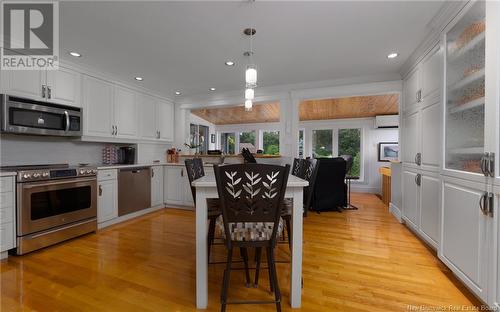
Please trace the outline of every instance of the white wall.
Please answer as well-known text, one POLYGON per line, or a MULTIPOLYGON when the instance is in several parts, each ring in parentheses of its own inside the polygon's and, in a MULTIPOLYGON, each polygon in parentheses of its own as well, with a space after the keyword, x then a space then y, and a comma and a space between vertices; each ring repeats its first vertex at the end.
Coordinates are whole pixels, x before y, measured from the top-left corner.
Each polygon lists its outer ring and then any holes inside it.
POLYGON ((171 148, 171 144, 167 144, 145 143, 137 143, 137 154, 136 159, 137 163, 149 163, 157 161, 164 162, 166 161, 166 151, 171 148))

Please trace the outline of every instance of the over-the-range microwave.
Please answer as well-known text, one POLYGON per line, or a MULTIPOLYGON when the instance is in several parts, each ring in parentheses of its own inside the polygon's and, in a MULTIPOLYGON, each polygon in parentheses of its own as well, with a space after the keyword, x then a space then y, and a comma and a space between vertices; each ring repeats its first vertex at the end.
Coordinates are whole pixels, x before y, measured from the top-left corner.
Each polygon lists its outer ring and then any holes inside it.
POLYGON ((1 133, 26 134, 60 136, 81 136, 82 132, 82 113, 80 108, 71 107, 47 102, 38 101, 2 94, 0 98, 1 133))

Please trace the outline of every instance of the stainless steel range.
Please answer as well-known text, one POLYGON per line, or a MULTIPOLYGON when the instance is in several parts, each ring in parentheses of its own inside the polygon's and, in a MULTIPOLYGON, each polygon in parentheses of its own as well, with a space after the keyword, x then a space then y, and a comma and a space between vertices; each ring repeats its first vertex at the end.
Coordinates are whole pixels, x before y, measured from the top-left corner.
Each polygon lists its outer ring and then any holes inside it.
POLYGON ((78 236, 97 230, 97 184, 96 179, 97 169, 93 167, 73 167, 63 164, 55 165, 20 166, 12 167, 1 167, 2 170, 17 171, 17 211, 16 215, 17 221, 17 248, 16 253, 20 255, 78 236))

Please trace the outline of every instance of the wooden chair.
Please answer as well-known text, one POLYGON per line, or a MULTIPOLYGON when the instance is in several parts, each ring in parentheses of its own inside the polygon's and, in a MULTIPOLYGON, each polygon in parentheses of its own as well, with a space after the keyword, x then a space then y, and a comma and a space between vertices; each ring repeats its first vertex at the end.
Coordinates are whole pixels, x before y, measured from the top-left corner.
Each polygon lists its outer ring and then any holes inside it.
MULTIPOLYGON (((207 202, 209 223, 207 249, 208 261, 210 264, 210 253, 211 247, 214 243, 215 235, 215 229, 217 217, 221 216, 221 211, 219 201, 218 199, 208 199, 207 202)), ((205 175, 202 158, 195 158, 193 159, 186 159, 185 164, 188 177, 194 202, 196 205, 196 188, 191 185, 193 181, 204 176, 205 175)))
MULTIPOLYGON (((257 287, 260 267, 260 259, 262 248, 266 249, 271 290, 274 292, 275 300, 269 303, 275 303, 277 311, 281 311, 281 297, 276 270, 274 252, 277 242, 277 235, 281 232, 283 225, 280 215, 282 202, 284 197, 290 166, 281 166, 258 164, 237 164, 221 166, 214 165, 215 174, 222 212, 222 216, 218 218, 217 226, 224 234, 225 244, 228 251, 226 268, 224 272, 223 284, 221 294, 221 311, 225 311, 227 304, 236 303, 268 303, 259 301, 245 301, 229 302, 227 298, 231 269, 233 248, 239 248, 246 254, 247 248, 256 248, 257 259, 254 286, 257 287)), ((245 263, 247 287, 250 283, 247 263, 245 263)))

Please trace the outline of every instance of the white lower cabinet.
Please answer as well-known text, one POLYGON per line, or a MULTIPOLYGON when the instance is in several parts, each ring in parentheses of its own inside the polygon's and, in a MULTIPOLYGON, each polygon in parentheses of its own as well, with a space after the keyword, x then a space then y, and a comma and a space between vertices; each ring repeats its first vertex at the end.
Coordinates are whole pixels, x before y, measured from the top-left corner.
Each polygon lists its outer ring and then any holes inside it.
POLYGON ((442 199, 443 197, 441 240, 439 257, 462 281, 473 292, 481 299, 486 302, 487 298, 489 247, 492 235, 488 235, 492 218, 482 213, 480 206, 480 202, 485 190, 485 184, 443 176, 442 189, 442 199))
POLYGON ((500 213, 500 187, 495 186, 494 193, 494 205, 492 227, 493 228, 492 233, 493 241, 490 254, 491 256, 489 257, 491 262, 490 269, 491 274, 489 274, 490 279, 489 288, 490 289, 489 293, 490 293, 488 302, 491 307, 500 310, 500 213))
POLYGON ((118 183, 116 173, 116 169, 109 169, 107 170, 103 170, 102 179, 98 179, 98 193, 97 208, 98 214, 97 213, 98 223, 102 223, 113 219, 118 217, 118 183))
POLYGON ((164 204, 163 192, 164 190, 163 186, 164 182, 163 174, 164 174, 163 170, 163 166, 152 166, 151 169, 151 175, 152 173, 151 182, 151 206, 154 207, 160 206, 164 204))
POLYGON ((420 233, 427 242, 437 249, 439 241, 440 209, 440 193, 441 183, 439 175, 435 173, 431 173, 423 172, 421 176, 420 195, 420 233))
POLYGON ((403 212, 403 220, 415 230, 418 230, 420 221, 419 219, 420 211, 420 189, 417 184, 417 180, 418 174, 416 171, 411 171, 405 168, 403 171, 402 184, 403 182, 403 212))
POLYGON ((182 166, 170 166, 166 165, 168 166, 164 166, 164 201, 167 205, 184 206, 188 206, 192 207, 194 203, 192 196, 188 178, 186 173, 186 169, 182 166))
POLYGON ((15 222, 15 209, 16 205, 15 196, 15 176, 9 176, 7 177, 0 177, 0 259, 5 256, 7 256, 6 251, 16 247, 15 222))
POLYGON ((438 173, 412 169, 404 166, 402 179, 403 187, 403 207, 402 211, 403 215, 403 219, 408 226, 430 245, 436 249, 438 248, 440 219, 440 193, 439 191, 441 186, 440 177, 438 173))

